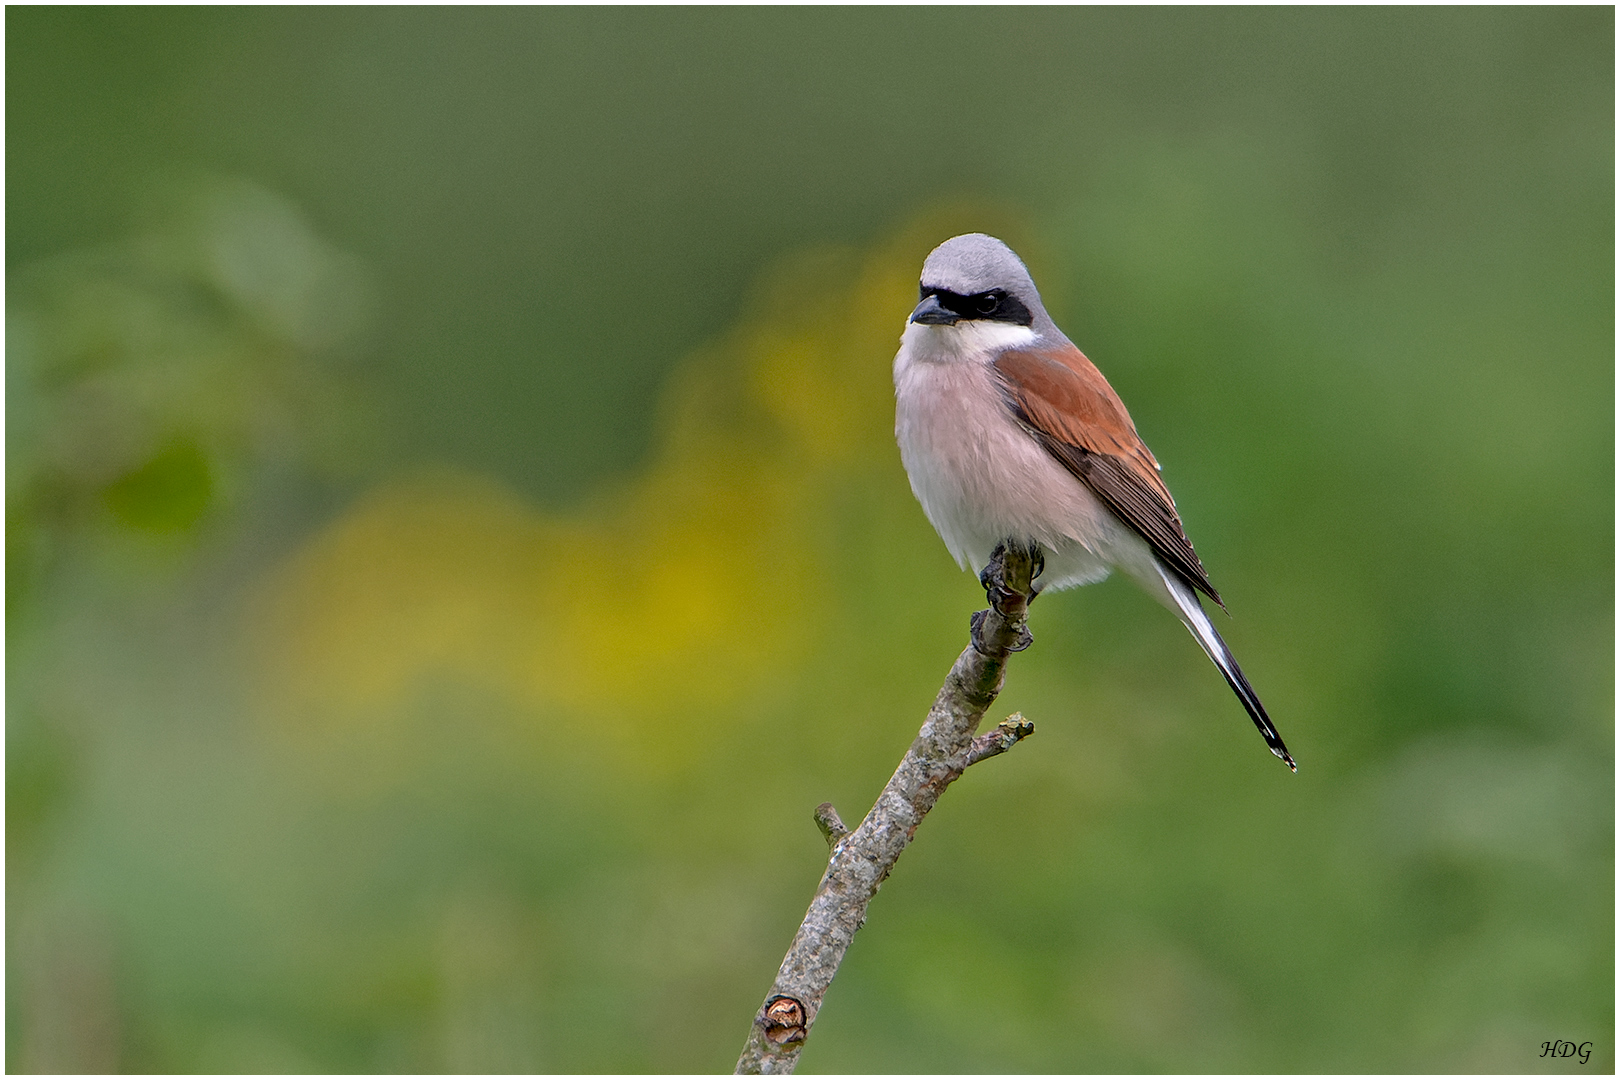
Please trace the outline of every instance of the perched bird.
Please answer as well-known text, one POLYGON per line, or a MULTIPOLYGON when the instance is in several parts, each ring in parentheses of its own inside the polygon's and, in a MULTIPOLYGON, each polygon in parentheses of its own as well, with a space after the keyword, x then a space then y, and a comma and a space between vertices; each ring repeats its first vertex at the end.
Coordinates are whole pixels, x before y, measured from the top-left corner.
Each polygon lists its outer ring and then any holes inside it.
POLYGON ((1139 435, 1119 398, 1099 371, 1052 321, 1023 262, 1003 242, 987 235, 968 234, 945 241, 926 258, 920 280, 920 301, 909 317, 894 364, 897 439, 913 491, 957 563, 983 572, 1002 545, 1017 544, 1034 555, 1039 572, 1034 587, 1060 589, 1097 582, 1119 567, 1179 617, 1228 681, 1271 749, 1291 769, 1298 769, 1256 694, 1200 603, 1199 591, 1225 608, 1186 535, 1156 460, 1139 435))

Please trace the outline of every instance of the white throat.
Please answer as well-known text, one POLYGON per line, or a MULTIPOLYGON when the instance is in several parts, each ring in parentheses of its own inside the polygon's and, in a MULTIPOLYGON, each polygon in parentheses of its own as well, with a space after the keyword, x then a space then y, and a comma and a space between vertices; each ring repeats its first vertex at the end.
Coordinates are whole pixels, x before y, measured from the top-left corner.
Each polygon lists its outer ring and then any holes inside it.
POLYGON ((902 355, 909 354, 914 359, 935 362, 985 362, 1004 349, 1025 347, 1035 342, 1037 335, 1031 328, 1011 323, 988 320, 967 320, 951 325, 908 323, 902 335, 902 355))

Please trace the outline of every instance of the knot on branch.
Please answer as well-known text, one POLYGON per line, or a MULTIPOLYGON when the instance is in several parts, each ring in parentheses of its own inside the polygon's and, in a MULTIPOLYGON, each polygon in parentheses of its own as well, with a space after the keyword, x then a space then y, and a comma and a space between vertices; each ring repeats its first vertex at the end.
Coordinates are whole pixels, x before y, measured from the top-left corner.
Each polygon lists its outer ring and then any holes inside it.
POLYGON ((1034 642, 1025 622, 1028 607, 1038 592, 1033 583, 1044 568, 1044 560, 1038 545, 1010 541, 997 546, 979 578, 992 607, 973 614, 970 623, 972 644, 976 651, 989 658, 1002 659, 1011 653, 1025 650, 1034 642))
POLYGON ((791 1047, 803 1042, 807 1036, 804 1005, 798 1000, 785 994, 769 998, 759 1020, 768 1041, 780 1047, 791 1047))

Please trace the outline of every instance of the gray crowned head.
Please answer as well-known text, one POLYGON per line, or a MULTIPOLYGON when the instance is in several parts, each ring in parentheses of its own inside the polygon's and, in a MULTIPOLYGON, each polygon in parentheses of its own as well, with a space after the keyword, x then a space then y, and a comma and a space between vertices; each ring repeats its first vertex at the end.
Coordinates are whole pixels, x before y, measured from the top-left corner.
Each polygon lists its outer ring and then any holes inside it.
POLYGON ((953 325, 959 322, 982 319, 1030 326, 1038 332, 1055 330, 1026 267, 1014 252, 999 239, 976 232, 955 237, 936 247, 924 262, 920 282, 921 301, 909 321, 930 325, 953 325))

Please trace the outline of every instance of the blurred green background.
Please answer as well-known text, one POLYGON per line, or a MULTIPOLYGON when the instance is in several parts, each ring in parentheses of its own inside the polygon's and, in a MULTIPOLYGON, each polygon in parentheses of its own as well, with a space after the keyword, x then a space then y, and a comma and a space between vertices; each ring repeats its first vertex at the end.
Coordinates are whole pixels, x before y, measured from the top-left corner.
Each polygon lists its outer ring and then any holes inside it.
POLYGON ((1610 9, 359 10, 11 8, 7 10, 7 1068, 14 1071, 728 1071, 824 864, 814 804, 862 815, 913 735, 983 596, 951 562, 911 496, 893 444, 889 365, 926 251, 955 231, 996 231, 1025 255, 1056 317, 1127 401, 1234 616, 1225 630, 1302 766, 1289 776, 1177 621, 1122 581, 1042 598, 998 709, 1026 712, 1039 734, 952 787, 870 910, 802 1058, 804 1071, 1613 1071, 1614 10, 1610 9), (1537 1057, 1553 1039, 1593 1043, 1590 1063, 1537 1057))

